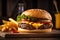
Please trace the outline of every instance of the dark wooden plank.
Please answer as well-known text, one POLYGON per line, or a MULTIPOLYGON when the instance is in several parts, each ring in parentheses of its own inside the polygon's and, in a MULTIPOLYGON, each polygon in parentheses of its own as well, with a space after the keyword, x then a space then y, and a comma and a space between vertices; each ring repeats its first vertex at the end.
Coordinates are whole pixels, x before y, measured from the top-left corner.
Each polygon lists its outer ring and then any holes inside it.
POLYGON ((53 30, 52 32, 48 33, 2 33, 1 31, 0 36, 7 38, 16 38, 14 37, 19 38, 56 38, 60 37, 60 30, 53 30))

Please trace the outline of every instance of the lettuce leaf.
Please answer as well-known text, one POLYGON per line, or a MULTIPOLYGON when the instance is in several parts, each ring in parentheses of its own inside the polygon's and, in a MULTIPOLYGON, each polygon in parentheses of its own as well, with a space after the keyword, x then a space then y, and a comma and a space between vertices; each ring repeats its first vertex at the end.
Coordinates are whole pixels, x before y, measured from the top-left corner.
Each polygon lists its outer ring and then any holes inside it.
POLYGON ((17 21, 18 23, 21 19, 25 19, 30 21, 37 22, 39 20, 37 18, 29 16, 27 16, 24 14, 22 15, 18 15, 17 17, 17 21))

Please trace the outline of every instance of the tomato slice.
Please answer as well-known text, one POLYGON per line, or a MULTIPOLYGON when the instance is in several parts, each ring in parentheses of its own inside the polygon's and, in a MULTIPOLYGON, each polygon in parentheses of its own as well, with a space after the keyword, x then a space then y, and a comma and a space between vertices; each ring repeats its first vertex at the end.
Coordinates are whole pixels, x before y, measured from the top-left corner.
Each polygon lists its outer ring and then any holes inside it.
POLYGON ((45 24, 50 24, 52 22, 39 22, 45 24))

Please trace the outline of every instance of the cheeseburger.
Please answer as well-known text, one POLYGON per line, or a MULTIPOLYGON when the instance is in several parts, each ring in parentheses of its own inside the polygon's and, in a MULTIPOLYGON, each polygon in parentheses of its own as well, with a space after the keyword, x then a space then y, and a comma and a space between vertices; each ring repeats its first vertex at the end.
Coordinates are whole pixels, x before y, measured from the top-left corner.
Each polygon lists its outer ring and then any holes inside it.
POLYGON ((23 12, 22 13, 22 14, 17 16, 18 26, 18 31, 21 32, 51 32, 52 30, 52 25, 53 27, 52 22, 52 18, 50 14, 50 13, 45 10, 39 9, 30 9, 28 10, 27 10, 23 12))

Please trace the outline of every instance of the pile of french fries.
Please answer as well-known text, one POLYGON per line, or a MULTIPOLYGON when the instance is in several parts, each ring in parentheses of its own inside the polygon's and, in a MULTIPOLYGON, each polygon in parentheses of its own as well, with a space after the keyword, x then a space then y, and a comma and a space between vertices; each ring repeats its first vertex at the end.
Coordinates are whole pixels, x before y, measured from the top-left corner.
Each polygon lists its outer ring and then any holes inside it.
POLYGON ((18 23, 14 20, 11 18, 9 18, 9 21, 3 20, 2 19, 3 24, 1 25, 0 26, 0 31, 7 32, 15 30, 17 31, 18 29, 18 23))

